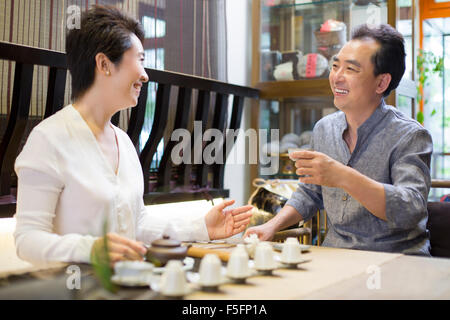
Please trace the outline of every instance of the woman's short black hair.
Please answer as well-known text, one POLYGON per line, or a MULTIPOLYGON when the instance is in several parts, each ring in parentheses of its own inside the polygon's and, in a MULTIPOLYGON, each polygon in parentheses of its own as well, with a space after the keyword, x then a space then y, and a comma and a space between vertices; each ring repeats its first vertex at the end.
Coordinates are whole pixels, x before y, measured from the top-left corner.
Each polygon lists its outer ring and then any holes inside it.
POLYGON ((361 40, 369 38, 374 40, 381 45, 379 49, 372 57, 372 62, 374 66, 374 72, 375 76, 385 73, 390 73, 392 78, 388 87, 382 95, 386 98, 398 85, 405 71, 405 57, 404 38, 399 32, 389 25, 385 24, 381 24, 373 27, 364 24, 355 28, 352 33, 352 40, 361 40))
POLYGON ((130 37, 133 32, 142 42, 144 37, 144 32, 140 23, 135 19, 125 15, 117 8, 110 6, 102 6, 96 5, 89 10, 82 14, 80 28, 71 30, 68 34, 66 40, 66 48, 68 67, 72 76, 72 100, 75 100, 85 93, 88 88, 93 84, 95 76, 95 56, 99 53, 104 53, 115 65, 119 65, 122 59, 124 52, 131 47, 131 41, 130 37))

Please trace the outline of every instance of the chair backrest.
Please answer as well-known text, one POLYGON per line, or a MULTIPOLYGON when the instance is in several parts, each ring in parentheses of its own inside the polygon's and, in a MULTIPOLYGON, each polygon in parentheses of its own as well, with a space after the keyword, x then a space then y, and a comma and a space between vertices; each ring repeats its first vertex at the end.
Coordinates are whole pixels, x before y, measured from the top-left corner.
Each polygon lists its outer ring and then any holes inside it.
POLYGON ((427 228, 430 232, 430 236, 431 252, 432 256, 441 257, 445 257, 450 258, 450 202, 428 202, 427 209, 428 207, 428 219, 427 228))
MULTIPOLYGON (((136 107, 122 111, 113 117, 112 122, 117 126, 122 118, 127 118, 124 126, 139 155, 144 178, 144 203, 149 204, 204 199, 229 196, 229 190, 224 190, 224 169, 227 156, 230 151, 228 143, 237 140, 235 133, 240 127, 245 98, 259 98, 259 90, 252 88, 178 73, 145 68, 150 80, 143 87, 136 107), (201 163, 183 164, 177 165, 172 162, 171 155, 176 143, 163 137, 171 137, 172 132, 178 129, 190 130, 190 137, 194 137, 193 120, 201 122, 200 139, 210 129, 218 129, 224 136, 223 141, 200 141, 201 153, 210 145, 223 160, 219 163, 207 164, 202 159, 201 163), (139 147, 145 116, 153 109, 153 123, 142 151, 139 147), (155 154, 160 150, 160 141, 164 141, 164 147, 157 166, 150 171, 155 154), (149 98, 153 92, 156 99, 149 98), (195 95, 196 103, 192 102, 195 95), (229 111, 229 101, 232 101, 229 111)), ((0 122, 5 129, 0 131, 0 217, 11 216, 15 213, 15 201, 14 197, 15 183, 14 162, 30 131, 30 123, 35 124, 59 110, 63 106, 66 89, 67 63, 65 54, 48 50, 13 44, 0 41, 0 59, 15 64, 11 103, 5 108, 0 108, 0 122), (35 65, 48 67, 48 82, 45 108, 38 117, 30 117, 30 105, 33 81, 40 81, 33 74, 35 65), (2 114, 1 110, 8 110, 7 114, 2 114)), ((191 141, 191 154, 193 159, 196 145, 191 141)))

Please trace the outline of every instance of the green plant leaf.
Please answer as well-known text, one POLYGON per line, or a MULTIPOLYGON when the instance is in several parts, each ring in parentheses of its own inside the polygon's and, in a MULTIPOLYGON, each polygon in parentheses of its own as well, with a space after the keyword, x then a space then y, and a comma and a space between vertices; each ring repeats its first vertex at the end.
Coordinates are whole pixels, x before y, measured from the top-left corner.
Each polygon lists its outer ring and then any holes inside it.
POLYGON ((424 120, 424 116, 422 112, 420 110, 417 114, 416 118, 419 123, 423 124, 424 120))
POLYGON ((117 292, 117 288, 111 280, 113 274, 113 270, 110 262, 107 237, 106 236, 108 228, 107 225, 107 221, 105 221, 103 227, 103 238, 104 242, 103 247, 103 252, 97 252, 92 255, 92 263, 95 275, 104 289, 108 291, 113 293, 117 292))
MULTIPOLYGON (((444 61, 443 57, 439 57, 435 55, 432 51, 428 51, 421 49, 419 49, 416 59, 416 64, 418 72, 417 83, 417 102, 419 105, 423 102, 425 105, 429 102, 421 91, 420 87, 424 88, 428 85, 431 75, 437 73, 439 77, 443 77, 444 65, 444 61)), ((424 114, 419 111, 416 118, 418 122, 423 124, 424 120, 424 114)), ((430 115, 431 116, 437 113, 434 108, 430 115)))

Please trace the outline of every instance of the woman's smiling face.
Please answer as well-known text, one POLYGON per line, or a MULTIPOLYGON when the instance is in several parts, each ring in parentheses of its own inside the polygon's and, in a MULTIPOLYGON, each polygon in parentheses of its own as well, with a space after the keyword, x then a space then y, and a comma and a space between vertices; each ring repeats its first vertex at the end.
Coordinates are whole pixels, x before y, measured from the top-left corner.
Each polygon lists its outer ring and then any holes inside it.
POLYGON ((148 76, 143 66, 144 56, 144 50, 141 41, 133 34, 130 35, 131 46, 128 50, 124 52, 123 56, 120 62, 117 66, 113 65, 111 72, 111 93, 114 97, 114 104, 118 104, 122 110, 123 109, 134 106, 137 104, 142 84, 148 81, 148 76))

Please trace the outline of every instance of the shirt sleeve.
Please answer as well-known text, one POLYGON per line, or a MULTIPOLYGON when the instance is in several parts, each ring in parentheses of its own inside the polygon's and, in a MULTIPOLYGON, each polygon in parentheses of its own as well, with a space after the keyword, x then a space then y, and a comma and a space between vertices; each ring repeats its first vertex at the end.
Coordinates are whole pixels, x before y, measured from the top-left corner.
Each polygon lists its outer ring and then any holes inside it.
POLYGON ((309 184, 299 184, 298 189, 293 193, 291 198, 286 202, 286 205, 290 205, 296 209, 302 217, 304 221, 308 221, 316 214, 319 209, 323 209, 323 201, 322 197, 321 186, 317 185, 309 184))
POLYGON ((386 207, 386 215, 388 223, 393 227, 397 228, 406 229, 416 226, 421 221, 427 218, 427 199, 431 184, 430 169, 430 163, 433 146, 431 137, 427 130, 423 129, 416 131, 411 137, 406 137, 399 142, 398 146, 391 157, 391 173, 390 173, 392 184, 384 184, 386 207))
POLYGON ((55 262, 70 262, 89 263, 91 247, 96 238, 89 235, 73 234, 59 235, 54 232, 53 221, 55 217, 55 212, 59 197, 64 185, 58 165, 59 161, 55 150, 44 134, 37 130, 33 130, 15 164, 15 168, 18 178, 17 208, 15 216, 16 220, 16 228, 14 235, 17 253, 20 258, 35 264, 45 264, 55 262))
POLYGON ((138 240, 148 244, 157 239, 161 239, 163 235, 166 235, 173 239, 181 241, 192 241, 196 240, 201 241, 210 241, 206 225, 204 214, 186 217, 174 214, 173 212, 162 210, 157 212, 146 208, 142 200, 141 208, 137 220, 136 226, 137 231, 136 236, 138 240))

